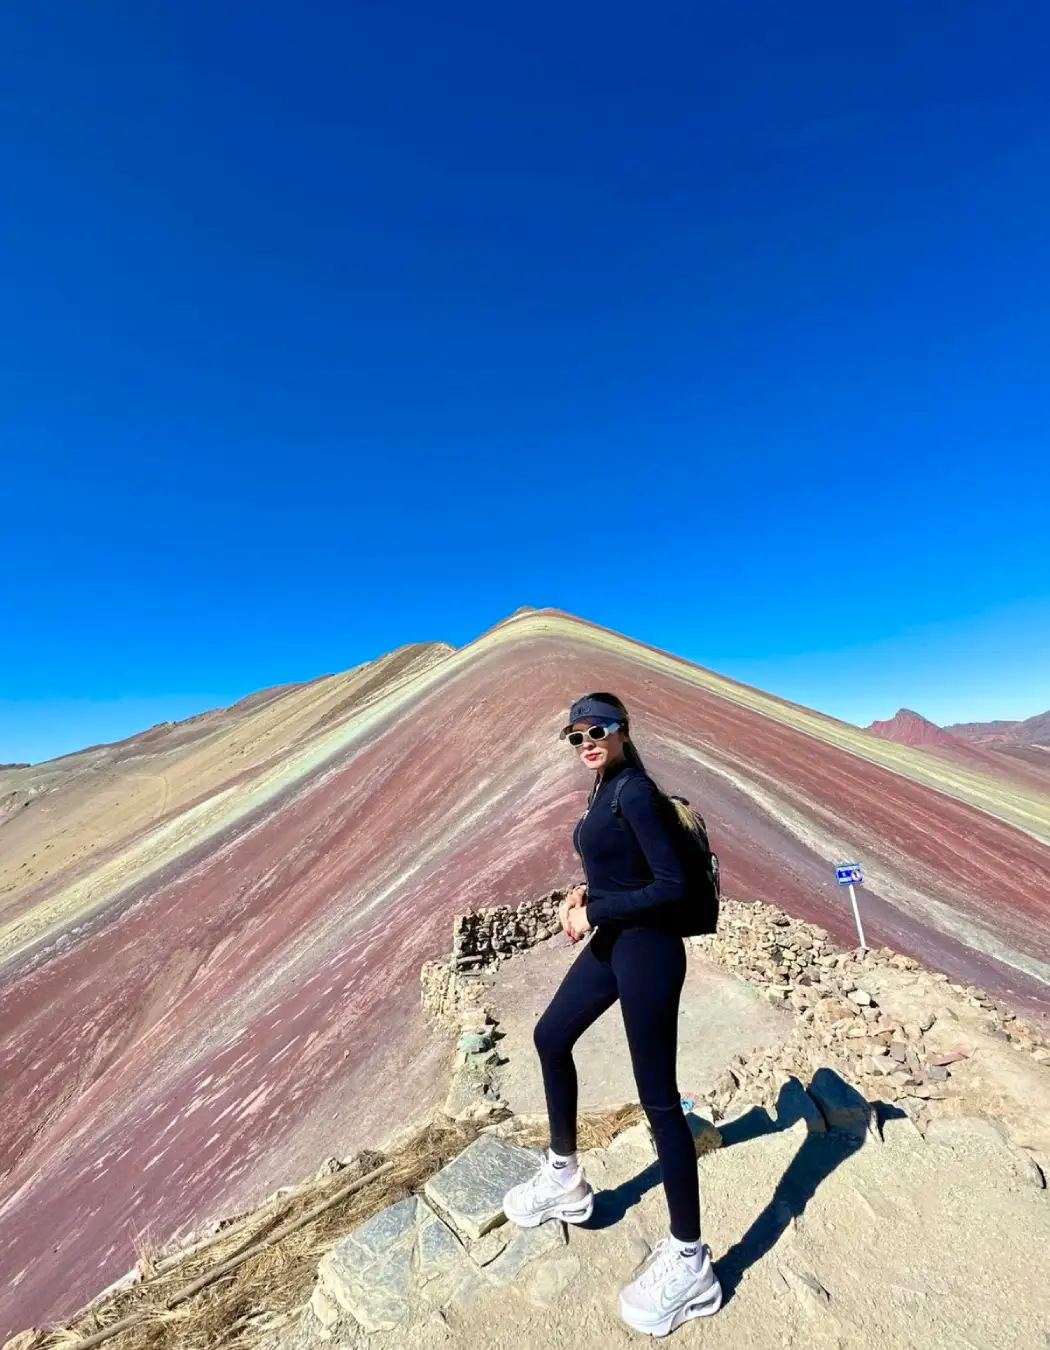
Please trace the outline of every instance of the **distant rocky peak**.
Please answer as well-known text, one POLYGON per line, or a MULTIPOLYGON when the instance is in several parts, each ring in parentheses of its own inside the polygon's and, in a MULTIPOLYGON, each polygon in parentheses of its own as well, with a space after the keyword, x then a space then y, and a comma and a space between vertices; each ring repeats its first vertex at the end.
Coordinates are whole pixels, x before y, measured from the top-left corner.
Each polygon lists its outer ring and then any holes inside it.
POLYGON ((876 736, 902 744, 915 746, 935 744, 957 744, 956 738, 933 722, 914 711, 906 708, 900 708, 892 719, 873 722, 867 729, 876 736))

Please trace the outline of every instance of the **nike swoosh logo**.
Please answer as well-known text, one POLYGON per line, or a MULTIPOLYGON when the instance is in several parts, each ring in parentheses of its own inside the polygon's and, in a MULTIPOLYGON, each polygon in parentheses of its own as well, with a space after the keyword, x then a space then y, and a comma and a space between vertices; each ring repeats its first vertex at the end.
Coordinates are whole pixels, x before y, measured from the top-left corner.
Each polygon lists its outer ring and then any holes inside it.
POLYGON ((709 1291, 705 1288, 690 1294, 688 1298, 684 1298, 681 1292, 675 1293, 669 1290, 661 1291, 660 1295, 657 1300, 660 1314, 667 1314, 671 1313, 685 1304, 706 1296, 709 1291))

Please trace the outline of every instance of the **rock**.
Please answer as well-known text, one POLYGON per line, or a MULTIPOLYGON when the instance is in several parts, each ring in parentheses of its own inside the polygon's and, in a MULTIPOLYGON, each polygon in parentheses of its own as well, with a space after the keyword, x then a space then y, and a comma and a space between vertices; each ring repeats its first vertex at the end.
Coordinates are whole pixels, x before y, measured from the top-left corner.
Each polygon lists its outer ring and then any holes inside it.
MULTIPOLYGON (((309 1304, 311 1312, 320 1324, 326 1331, 331 1332, 339 1322, 341 1314, 339 1306, 330 1298, 322 1284, 318 1282, 314 1287, 309 1304)), ((9 1350, 5 1345, 4 1350, 9 1350)))
POLYGON ((812 1272, 793 1269, 790 1265, 782 1264, 777 1267, 786 1286, 793 1294, 799 1305, 808 1316, 814 1317, 820 1316, 830 1303, 830 1294, 812 1272))
POLYGON ((906 1062, 907 1058, 908 1047, 906 1043, 898 1040, 895 1040, 890 1043, 888 1052, 891 1058, 897 1062, 902 1064, 906 1062))
POLYGON ((865 1098, 838 1075, 825 1067, 821 1067, 815 1073, 808 1089, 809 1094, 817 1103, 829 1129, 837 1133, 848 1135, 862 1142, 868 1137, 871 1124, 872 1108, 865 1098))
POLYGON ((466 1253, 460 1241, 447 1225, 425 1206, 421 1204, 418 1228, 417 1271, 420 1282, 424 1284, 440 1276, 465 1271, 466 1253))
POLYGON ((461 1035, 457 1043, 457 1049, 464 1055, 484 1054, 492 1049, 492 1041, 489 1035, 471 1031, 461 1035))
POLYGON ((491 1231, 470 1246, 469 1253, 471 1259, 478 1267, 484 1267, 497 1258, 505 1249, 512 1236, 510 1225, 505 1225, 491 1231))
POLYGON ((503 1286, 514 1280, 528 1263, 565 1245, 566 1240, 564 1224, 558 1222, 547 1222, 535 1228, 515 1230, 503 1252, 485 1266, 485 1275, 497 1285, 503 1286))
POLYGON ((607 1147, 606 1152, 626 1152, 635 1151, 651 1158, 654 1154, 652 1134, 647 1120, 642 1120, 617 1134, 607 1147))
POLYGON ((4 1343, 3 1350, 33 1350, 37 1343, 43 1339, 43 1333, 35 1329, 27 1329, 13 1336, 4 1343))
POLYGON ((492 1100, 486 1098, 479 1100, 472 1100, 452 1117, 458 1122, 463 1123, 487 1121, 500 1114, 506 1109, 502 1099, 492 1100))
POLYGON ((947 1067, 939 1065, 932 1065, 926 1069, 926 1076, 928 1081, 941 1082, 948 1080, 949 1072, 947 1067))
POLYGON ((411 1197, 385 1209, 335 1244, 322 1259, 318 1269, 318 1279, 325 1296, 354 1318, 366 1331, 392 1330, 408 1312, 418 1199, 411 1197))
POLYGON ((925 1141, 922 1134, 908 1115, 892 1113, 888 1111, 884 1114, 880 1113, 880 1123, 881 1134, 884 1145, 904 1151, 916 1151, 925 1147, 925 1141))
POLYGON ((424 1192, 428 1200, 448 1218, 455 1230, 467 1239, 476 1240, 504 1222, 503 1197, 510 1188, 525 1181, 535 1173, 540 1161, 535 1153, 490 1135, 482 1134, 458 1156, 427 1181, 424 1192))
POLYGON ((716 1102, 726 1103, 736 1091, 736 1082, 728 1070, 723 1070, 715 1080, 711 1090, 711 1099, 716 1102))
POLYGON ((956 1046, 941 1054, 928 1057, 927 1063, 933 1067, 946 1067, 963 1060, 969 1057, 969 1050, 961 1046, 956 1046))
POLYGON ((692 1111, 687 1111, 685 1115, 694 1141, 697 1157, 701 1157, 720 1148, 722 1144, 722 1136, 718 1129, 709 1121, 692 1111))
POLYGON ((865 1008, 873 1005, 874 1001, 869 993, 862 989, 858 988, 851 991, 848 995, 849 1000, 860 1007, 865 1008))
POLYGON ((318 1169, 315 1175, 315 1180, 322 1180, 335 1174, 343 1169, 345 1164, 335 1157, 329 1157, 318 1169))
POLYGON ((336 1245, 344 1250, 340 1260, 353 1269, 362 1269, 386 1252, 400 1241, 414 1238, 419 1205, 417 1197, 411 1196, 380 1211, 349 1234, 336 1245))

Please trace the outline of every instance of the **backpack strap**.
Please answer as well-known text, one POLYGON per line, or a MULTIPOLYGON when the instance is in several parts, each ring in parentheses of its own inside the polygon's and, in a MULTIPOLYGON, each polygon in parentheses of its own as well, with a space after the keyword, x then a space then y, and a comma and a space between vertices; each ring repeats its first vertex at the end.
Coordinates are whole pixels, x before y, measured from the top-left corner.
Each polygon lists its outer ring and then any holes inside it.
POLYGON ((622 816, 622 811, 620 800, 623 790, 629 778, 629 771, 620 774, 615 782, 611 805, 612 814, 616 817, 622 816))

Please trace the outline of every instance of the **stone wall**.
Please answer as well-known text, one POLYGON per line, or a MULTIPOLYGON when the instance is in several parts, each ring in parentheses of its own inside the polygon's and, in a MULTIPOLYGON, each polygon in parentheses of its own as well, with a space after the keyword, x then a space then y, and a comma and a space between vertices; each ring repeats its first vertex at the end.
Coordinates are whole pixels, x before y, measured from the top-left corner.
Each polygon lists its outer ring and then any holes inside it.
POLYGON ((493 906, 459 916, 454 920, 452 951, 447 961, 425 963, 421 972, 421 999, 424 1012, 449 1031, 474 1031, 487 987, 485 975, 495 969, 500 962, 547 939, 559 930, 558 909, 565 890, 556 890, 515 907, 493 906))
MULTIPOLYGON (((786 1078, 795 1076, 805 1083, 819 1068, 833 1069, 871 1100, 893 1101, 921 1122, 962 1084, 949 1083, 965 1055, 925 1041, 937 1017, 901 1021, 879 1006, 877 975, 883 969, 906 973, 920 991, 937 991, 951 1002, 976 1011, 987 1034, 1028 1052, 1039 1064, 1050 1064, 1050 1036, 974 986, 953 985, 945 975, 921 969, 914 959, 885 948, 864 951, 842 948, 823 930, 761 902, 743 903, 723 898, 718 933, 688 940, 696 952, 752 984, 771 1002, 797 1014, 793 1034, 786 1044, 733 1057, 705 1101, 716 1120, 743 1104, 771 1107, 786 1078)), ((474 1102, 498 1101, 498 1022, 488 1002, 488 976, 500 962, 558 932, 557 910, 565 891, 558 890, 516 908, 491 907, 455 919, 452 954, 445 962, 429 963, 422 972, 422 999, 425 1012, 460 1037, 457 1078, 448 1103, 456 1115, 474 1102)))
POLYGON ((421 1002, 425 1015, 458 1037, 454 1075, 444 1109, 459 1120, 480 1118, 505 1106, 500 1090, 498 1069, 505 1061, 500 1057, 498 1021, 488 1003, 489 977, 502 961, 537 944, 559 931, 558 909, 566 891, 556 890, 515 907, 495 906, 458 916, 454 921, 452 952, 446 961, 425 963, 421 971, 421 1002))

